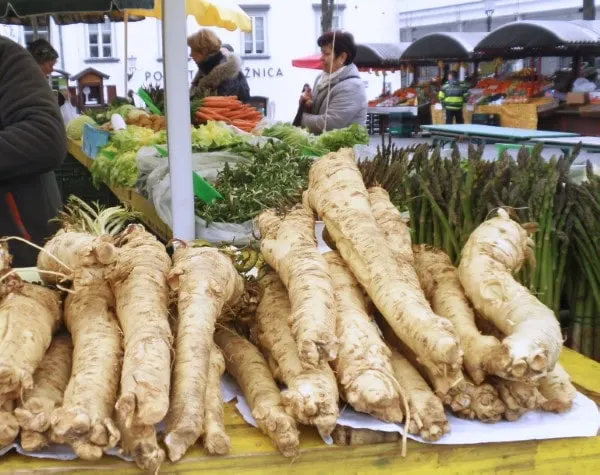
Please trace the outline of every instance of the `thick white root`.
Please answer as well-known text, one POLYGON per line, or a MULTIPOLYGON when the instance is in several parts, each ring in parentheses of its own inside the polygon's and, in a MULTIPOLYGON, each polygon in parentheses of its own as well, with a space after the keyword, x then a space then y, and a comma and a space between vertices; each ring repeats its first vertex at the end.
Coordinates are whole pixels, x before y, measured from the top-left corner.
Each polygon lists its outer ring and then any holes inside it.
POLYGON ((501 209, 496 217, 481 224, 471 235, 463 250, 458 271, 460 279, 466 294, 482 317, 488 320, 507 336, 503 342, 508 348, 511 360, 510 373, 512 377, 532 380, 543 376, 554 368, 562 347, 562 337, 559 324, 553 312, 513 278, 513 274, 520 270, 526 259, 531 259, 533 242, 526 230, 508 216, 507 212, 501 209))

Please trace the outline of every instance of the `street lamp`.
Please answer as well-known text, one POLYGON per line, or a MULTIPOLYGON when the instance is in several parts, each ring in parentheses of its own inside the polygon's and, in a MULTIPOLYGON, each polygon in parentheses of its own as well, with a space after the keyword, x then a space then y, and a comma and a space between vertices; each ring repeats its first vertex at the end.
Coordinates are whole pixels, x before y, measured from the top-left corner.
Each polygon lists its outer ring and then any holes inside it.
POLYGON ((495 5, 495 1, 493 0, 486 0, 484 5, 485 7, 485 12, 487 19, 487 31, 490 32, 492 27, 492 19, 494 12, 495 5))
POLYGON ((128 80, 131 80, 133 76, 137 70, 136 66, 137 64, 137 57, 131 55, 127 58, 128 72, 127 74, 128 80))

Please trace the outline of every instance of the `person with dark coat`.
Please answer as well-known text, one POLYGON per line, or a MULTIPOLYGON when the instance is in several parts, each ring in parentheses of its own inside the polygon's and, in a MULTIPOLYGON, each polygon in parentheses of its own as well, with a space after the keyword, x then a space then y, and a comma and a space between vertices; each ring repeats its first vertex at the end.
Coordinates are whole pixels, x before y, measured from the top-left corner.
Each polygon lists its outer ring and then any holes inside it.
POLYGON ((190 93, 191 99, 201 98, 208 95, 227 96, 235 96, 241 101, 247 103, 250 99, 250 91, 248 83, 242 71, 241 60, 235 55, 231 53, 227 56, 223 53, 221 40, 211 30, 203 29, 188 37, 188 45, 191 50, 191 56, 198 66, 198 71, 192 82, 190 93))
MULTIPOLYGON (((59 190, 53 170, 59 167, 67 154, 65 126, 58 107, 57 101, 40 67, 28 51, 8 38, 0 37, 0 236, 17 236, 41 246, 57 229, 57 224, 49 221, 57 216, 62 204, 59 190)), ((9 248, 13 256, 13 267, 35 267, 38 251, 28 245, 10 241, 9 248)))

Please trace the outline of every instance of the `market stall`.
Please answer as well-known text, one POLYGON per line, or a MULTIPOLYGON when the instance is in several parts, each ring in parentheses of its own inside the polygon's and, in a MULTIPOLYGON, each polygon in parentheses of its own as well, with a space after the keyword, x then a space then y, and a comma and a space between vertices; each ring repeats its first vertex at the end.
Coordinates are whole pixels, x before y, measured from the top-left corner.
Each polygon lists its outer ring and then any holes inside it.
MULTIPOLYGON (((432 121, 433 124, 445 123, 445 117, 444 112, 437 100, 437 93, 442 84, 444 67, 454 65, 460 80, 464 81, 471 63, 473 63, 476 76, 477 62, 486 58, 475 53, 475 47, 485 35, 484 33, 443 32, 428 34, 413 42, 404 52, 401 57, 402 61, 424 64, 433 64, 439 67, 439 76, 433 82, 437 84, 430 94, 432 100, 430 105, 432 121)), ((463 114, 466 122, 470 122, 471 109, 466 107, 463 114)))
MULTIPOLYGON (((267 437, 246 423, 237 411, 233 402, 225 406, 226 431, 231 435, 232 451, 228 456, 214 457, 206 455, 201 448, 195 447, 177 464, 164 464, 159 473, 170 474, 201 471, 208 474, 240 474, 240 467, 249 474, 279 474, 283 470, 292 474, 319 473, 348 473, 359 471, 366 474, 387 473, 395 470, 415 475, 429 470, 442 474, 450 474, 471 472, 488 473, 518 468, 533 473, 546 473, 569 472, 575 464, 581 473, 594 472, 600 450, 600 437, 530 441, 496 444, 481 444, 469 446, 430 445, 408 441, 406 458, 401 456, 398 440, 390 441, 392 434, 339 427, 335 446, 326 446, 314 430, 303 430, 299 457, 291 464, 276 451, 267 437)), ((10 453, 1 457, 0 473, 5 474, 23 472, 49 473, 53 472, 98 474, 114 471, 124 475, 141 473, 134 465, 115 457, 107 457, 93 464, 81 460, 61 461, 39 458, 26 458, 18 454, 10 453)), ((600 365, 566 348, 560 362, 571 375, 578 389, 600 404, 600 365)))
MULTIPOLYGON (((585 93, 571 93, 573 83, 582 73, 582 56, 594 56, 600 53, 600 23, 595 21, 528 21, 511 22, 498 28, 485 37, 475 47, 477 53, 506 59, 525 58, 537 58, 528 71, 524 71, 517 77, 507 77, 509 91, 497 91, 508 95, 497 105, 475 106, 478 112, 487 114, 495 113, 500 116, 501 125, 564 131, 572 131, 586 135, 598 135, 597 121, 594 116, 594 106, 589 106, 589 102, 594 99, 594 95, 585 93), (563 84, 558 84, 558 76, 553 83, 552 78, 543 78, 540 59, 545 57, 567 57, 572 59, 570 75, 563 84), (505 99, 514 98, 517 103, 523 98, 527 103, 525 107, 521 104, 512 104, 505 99)), ((507 81, 495 81, 498 87, 505 85, 507 81)), ((592 64, 591 70, 596 71, 592 64)))
MULTIPOLYGON (((537 185, 504 190, 502 186, 525 185, 524 177, 532 177, 550 193, 564 193, 557 184, 568 170, 568 164, 547 164, 538 154, 508 168, 505 161, 485 162, 472 150, 466 161, 454 160, 442 164, 440 155, 426 147, 408 150, 384 149, 368 159, 346 146, 365 138, 357 126, 314 137, 283 123, 264 129, 259 137, 210 120, 192 130, 191 140, 202 164, 223 156, 227 161, 209 181, 226 199, 212 207, 196 202, 203 217, 255 216, 256 245, 213 247, 204 242, 178 247, 170 260, 166 247, 140 227, 128 227, 118 209, 113 218, 80 207, 72 199, 62 218, 67 227, 46 243, 48 255, 38 261, 38 272, 30 280, 73 284, 77 291, 65 300, 66 322, 74 342, 72 382, 86 377, 97 391, 87 394, 80 385, 69 382, 51 420, 56 433, 37 428, 41 436, 64 441, 60 449, 53 444, 41 452, 21 445, 35 431, 27 426, 20 443, 10 439, 3 456, 0 470, 80 470, 94 461, 97 470, 134 471, 130 458, 142 469, 178 470, 239 471, 240 461, 250 472, 265 473, 287 467, 296 473, 322 469, 336 459, 374 473, 400 464, 406 470, 498 470, 511 464, 529 463, 533 471, 575 463, 592 464, 599 453, 596 375, 585 370, 593 364, 562 346, 563 337, 557 317, 561 302, 555 295, 573 297, 583 283, 589 290, 585 308, 595 309, 596 275, 581 277, 582 253, 594 260, 596 248, 580 241, 580 230, 568 230, 570 219, 584 218, 583 233, 596 229, 599 220, 584 214, 598 183, 565 183, 574 210, 562 224, 564 208, 553 209, 554 198, 531 210, 531 218, 569 235, 568 248, 559 247, 558 234, 537 233, 518 215, 511 219, 499 206, 518 210, 538 191, 537 185), (494 250, 498 238, 489 236, 493 228, 519 252, 514 264, 521 267, 535 237, 536 269, 518 276, 525 288, 499 267, 489 272, 502 273, 511 325, 520 326, 535 314, 528 331, 510 330, 500 314, 480 300, 488 284, 480 280, 479 241, 494 250), (114 325, 101 332, 92 324, 98 313, 75 310, 91 287, 74 272, 79 270, 116 299, 114 325), (141 433, 124 421, 120 402, 126 385, 144 392, 138 399, 140 406, 162 395, 166 403, 141 433), (337 344, 320 336, 331 331, 324 323, 333 315, 340 320, 340 345, 332 373, 322 353, 301 350, 295 340, 317 338, 322 345, 337 344), (213 355, 213 335, 226 361, 206 379, 192 377, 185 367, 199 365, 193 372, 211 371, 205 358, 181 358, 187 344, 213 355), (87 439, 84 417, 75 430, 71 410, 85 412, 99 399, 110 401, 87 439), (169 282, 178 311, 175 343, 168 343, 169 313, 158 287, 169 282), (438 272, 421 259, 443 257, 444 286, 420 287, 438 272), (527 384, 536 400, 503 390, 516 377, 531 384, 535 375, 538 386, 527 384), (290 328, 291 306, 305 303, 313 299, 306 321, 290 328), (175 355, 171 392, 164 385, 146 393, 143 375, 170 382, 172 351, 175 355), (532 358, 507 357, 514 337, 526 342, 532 358), (139 289, 145 296, 131 301, 120 287, 137 288, 132 280, 157 287, 157 292, 139 289), (451 282, 461 318, 439 305, 451 282), (397 325, 400 308, 408 319, 421 323, 414 338, 397 325), (193 417, 177 418, 178 411, 199 411, 207 407, 206 434, 193 417), (294 207, 303 194, 328 227, 324 234, 310 211, 294 207), (357 282, 377 301, 382 312, 371 317, 357 282), (160 347, 163 358, 136 359, 137 342, 149 334, 143 353, 155 356, 160 347), (296 388, 301 384, 318 405, 297 405, 296 388), (95 434, 111 428, 111 416, 124 436, 107 438, 95 434), (317 265, 323 258, 327 272, 306 277, 305 266, 317 265), (466 327, 476 330, 478 343, 454 336, 466 327), (349 251, 343 247, 358 225, 366 239, 356 240, 349 251), (103 365, 122 367, 121 391, 115 371, 101 372, 103 365), (78 262, 79 238, 91 261, 78 262), (476 323, 469 300, 488 321, 476 323), (381 384, 383 393, 374 399, 368 397, 373 386, 381 384), (420 311, 404 305, 407 295, 413 295, 420 311), (311 369, 294 369, 297 361, 313 361, 311 369), (409 231, 399 210, 407 211, 414 232, 409 231), (203 434, 204 450, 213 455, 201 454, 195 441, 203 434), (324 206, 339 199, 342 214, 324 206), (331 295, 320 291, 330 278, 334 286, 331 295), (409 430, 406 458, 400 433, 409 430), (350 305, 353 310, 331 313, 335 305, 350 305), (190 309, 190 290, 202 309, 190 309), (400 405, 400 389, 408 392, 407 405, 400 405), (117 261, 110 261, 109 245, 116 246, 117 261), (246 152, 245 160, 234 162, 234 152, 246 152), (275 198, 284 217, 271 212, 275 198), (312 326, 319 328, 319 334, 299 334, 312 326), (295 191, 283 197, 282 181, 295 191), (403 426, 409 415, 422 424, 403 426), (501 353, 483 351, 478 345, 495 347, 501 353), (95 356, 109 341, 114 349, 95 356), (381 299, 382 294, 396 300, 392 306, 381 299), (227 444, 216 448, 215 433, 227 444), (212 404, 226 402, 223 414, 212 404), (460 351, 442 352, 448 343, 460 351), (562 255, 573 265, 560 267, 562 255), (123 361, 118 347, 123 331, 123 361), (370 344, 352 345, 353 337, 370 344), (469 179, 475 169, 482 180, 469 179), (175 464, 164 462, 165 451, 175 464), (288 387, 280 392, 276 380, 288 387), (180 429, 187 439, 174 437, 180 429), (390 279, 377 279, 383 271, 390 279)), ((69 151, 144 215, 151 205, 140 197, 166 163, 160 154, 162 131, 130 124, 127 129, 113 131, 93 159, 84 155, 79 141, 70 141, 69 151)), ((35 342, 53 343, 51 326, 41 325, 44 313, 36 314, 35 342)), ((14 275, 0 246, 0 283, 14 275)), ((128 121, 144 121, 137 109, 119 108, 128 121)), ((0 379, 0 397, 13 398, 12 386, 0 379)), ((0 287, 0 307, 5 293, 19 292, 13 285, 0 287)), ((0 440, 7 441, 7 427, 0 426, 0 440)), ((159 173, 160 188, 171 180, 159 173)), ((25 392, 22 404, 27 405, 31 394, 25 392)), ((150 225, 155 218, 141 216, 150 225)))

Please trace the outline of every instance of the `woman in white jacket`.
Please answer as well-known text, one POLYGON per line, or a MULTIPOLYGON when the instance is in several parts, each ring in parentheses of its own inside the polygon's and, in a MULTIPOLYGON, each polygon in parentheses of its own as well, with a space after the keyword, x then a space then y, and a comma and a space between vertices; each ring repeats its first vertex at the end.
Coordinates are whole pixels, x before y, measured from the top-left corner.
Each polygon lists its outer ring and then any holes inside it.
POLYGON ((354 61, 357 50, 353 35, 346 32, 337 31, 324 33, 318 40, 318 44, 321 49, 323 73, 318 77, 312 90, 302 94, 300 101, 302 116, 300 120, 301 126, 309 129, 312 133, 319 134, 328 130, 344 128, 352 124, 366 125, 368 102, 364 85, 354 61))

